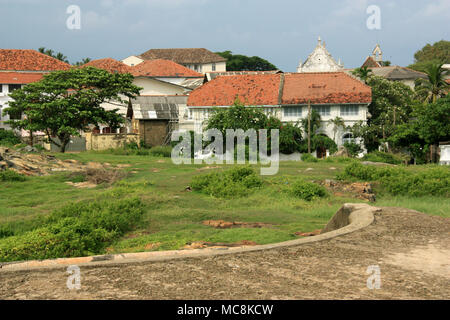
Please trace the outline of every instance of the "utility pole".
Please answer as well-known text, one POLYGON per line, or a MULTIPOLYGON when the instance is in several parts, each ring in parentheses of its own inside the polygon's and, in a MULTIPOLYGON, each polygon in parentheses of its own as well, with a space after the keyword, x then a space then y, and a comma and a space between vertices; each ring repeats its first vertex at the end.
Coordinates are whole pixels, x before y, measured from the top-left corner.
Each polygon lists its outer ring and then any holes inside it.
POLYGON ((310 100, 308 100, 308 153, 311 154, 311 109, 310 100))

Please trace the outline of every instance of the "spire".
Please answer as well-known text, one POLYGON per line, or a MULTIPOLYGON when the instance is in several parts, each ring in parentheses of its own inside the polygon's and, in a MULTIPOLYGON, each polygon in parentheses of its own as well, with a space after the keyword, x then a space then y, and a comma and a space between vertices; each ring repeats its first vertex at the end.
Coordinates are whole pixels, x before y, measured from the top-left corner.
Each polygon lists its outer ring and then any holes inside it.
POLYGON ((321 38, 319 35, 318 40, 318 45, 321 45, 321 38))

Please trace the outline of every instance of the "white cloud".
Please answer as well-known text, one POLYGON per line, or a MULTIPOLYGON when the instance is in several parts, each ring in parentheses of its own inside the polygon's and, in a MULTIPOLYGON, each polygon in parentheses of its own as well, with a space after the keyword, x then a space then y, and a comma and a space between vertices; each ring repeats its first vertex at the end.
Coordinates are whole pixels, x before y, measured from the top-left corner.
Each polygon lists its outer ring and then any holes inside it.
POLYGON ((450 1, 448 0, 440 0, 440 1, 433 3, 428 4, 425 8, 423 12, 423 15, 429 17, 442 16, 440 15, 446 16, 450 16, 450 1))

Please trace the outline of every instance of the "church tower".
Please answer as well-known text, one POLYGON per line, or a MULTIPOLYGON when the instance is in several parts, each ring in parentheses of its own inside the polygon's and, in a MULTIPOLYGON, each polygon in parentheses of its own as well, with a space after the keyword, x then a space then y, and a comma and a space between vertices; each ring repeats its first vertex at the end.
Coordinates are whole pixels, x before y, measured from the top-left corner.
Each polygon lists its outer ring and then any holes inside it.
POLYGON ((297 68, 297 72, 333 72, 342 70, 343 66, 340 61, 340 59, 338 64, 328 51, 325 46, 325 41, 323 43, 319 35, 318 40, 318 44, 314 50, 302 64, 301 60, 297 68))

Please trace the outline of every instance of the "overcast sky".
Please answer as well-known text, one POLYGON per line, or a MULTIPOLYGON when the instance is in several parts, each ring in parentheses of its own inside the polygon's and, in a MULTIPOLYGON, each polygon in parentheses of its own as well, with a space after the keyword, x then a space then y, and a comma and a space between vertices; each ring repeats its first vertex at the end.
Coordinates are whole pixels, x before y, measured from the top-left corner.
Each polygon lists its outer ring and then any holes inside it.
POLYGON ((433 43, 442 39, 449 40, 450 0, 342 0, 338 1, 326 0, 303 1, 287 0, 67 0, 0 0, 1 27, 0 48, 35 49, 42 46, 63 52, 72 63, 88 56, 93 59, 111 57, 119 60, 133 54, 137 55, 151 48, 174 48, 203 47, 213 51, 230 50, 234 53, 263 57, 284 71, 295 71, 300 59, 304 61, 314 48, 319 34, 325 42, 328 49, 336 60, 340 58, 347 68, 359 67, 377 43, 381 44, 385 59, 402 66, 412 63, 414 53, 428 43, 433 43), (69 30, 65 24, 70 15, 65 12, 70 5, 78 5, 81 10, 81 29, 69 30), (381 30, 368 30, 366 22, 370 15, 366 13, 368 5, 378 5, 381 15, 381 30))

